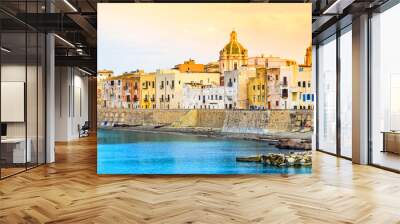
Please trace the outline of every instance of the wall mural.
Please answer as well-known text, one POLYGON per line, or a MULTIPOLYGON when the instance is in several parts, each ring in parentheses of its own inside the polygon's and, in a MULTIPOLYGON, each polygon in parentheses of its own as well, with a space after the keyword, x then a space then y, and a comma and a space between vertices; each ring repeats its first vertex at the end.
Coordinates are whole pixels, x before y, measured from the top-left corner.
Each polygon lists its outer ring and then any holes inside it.
POLYGON ((313 127, 313 113, 315 98, 312 76, 311 21, 311 4, 203 4, 120 4, 104 3, 98 5, 98 124, 98 174, 298 174, 311 173, 311 154, 313 127))

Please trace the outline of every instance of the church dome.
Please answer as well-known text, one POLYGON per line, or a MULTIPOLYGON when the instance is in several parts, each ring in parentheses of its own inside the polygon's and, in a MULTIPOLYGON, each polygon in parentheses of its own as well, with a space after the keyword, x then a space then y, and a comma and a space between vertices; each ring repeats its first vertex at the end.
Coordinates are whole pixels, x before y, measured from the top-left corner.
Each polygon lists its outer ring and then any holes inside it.
POLYGON ((241 55, 239 54, 243 55, 247 54, 247 49, 242 46, 238 41, 237 38, 237 33, 234 31, 232 31, 230 35, 230 39, 229 43, 225 45, 225 47, 221 50, 221 54, 222 53, 230 55, 232 54, 241 55))

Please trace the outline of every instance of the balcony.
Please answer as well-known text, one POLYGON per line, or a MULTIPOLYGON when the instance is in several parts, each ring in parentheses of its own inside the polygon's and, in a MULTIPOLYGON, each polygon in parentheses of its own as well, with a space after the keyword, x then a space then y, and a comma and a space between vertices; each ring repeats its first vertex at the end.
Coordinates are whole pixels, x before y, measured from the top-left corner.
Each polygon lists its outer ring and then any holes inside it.
POLYGON ((164 102, 164 98, 160 98, 160 102, 164 102))
POLYGON ((155 100, 155 98, 153 96, 150 100, 152 101, 150 102, 154 102, 155 100))
POLYGON ((233 85, 233 83, 232 82, 228 82, 227 87, 232 87, 233 85))
POLYGON ((164 85, 160 85, 160 89, 164 89, 164 85))

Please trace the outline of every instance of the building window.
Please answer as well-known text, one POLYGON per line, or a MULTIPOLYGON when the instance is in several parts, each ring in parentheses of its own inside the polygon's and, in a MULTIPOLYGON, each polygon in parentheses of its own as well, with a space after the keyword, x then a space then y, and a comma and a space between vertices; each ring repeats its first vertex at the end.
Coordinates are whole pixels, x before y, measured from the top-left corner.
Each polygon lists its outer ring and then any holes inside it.
POLYGON ((298 82, 298 87, 301 87, 301 81, 298 82))
POLYGON ((276 101, 276 106, 279 106, 279 101, 276 101))
POLYGON ((282 89, 282 98, 288 98, 288 89, 282 89))
POLYGON ((304 80, 303 82, 303 86, 305 89, 306 85, 306 82, 304 80))
POLYGON ((237 70, 237 66, 238 68, 236 61, 234 64, 234 70, 237 70))

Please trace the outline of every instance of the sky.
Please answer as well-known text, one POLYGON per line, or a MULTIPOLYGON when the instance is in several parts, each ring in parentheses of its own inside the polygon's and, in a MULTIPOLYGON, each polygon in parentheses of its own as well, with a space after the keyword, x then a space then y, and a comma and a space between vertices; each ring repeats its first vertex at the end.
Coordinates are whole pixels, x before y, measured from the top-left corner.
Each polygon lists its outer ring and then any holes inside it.
POLYGON ((168 69, 189 59, 193 59, 198 63, 205 64, 214 61, 218 61, 220 51, 229 41, 231 31, 235 29, 239 41, 248 51, 248 57, 263 55, 267 56, 271 55, 303 62, 306 49, 311 43, 311 4, 305 4, 249 3, 240 4, 236 3, 211 4, 203 3, 196 4, 166 3, 161 4, 151 3, 98 3, 98 69, 112 69, 116 75, 126 72, 141 69, 150 72, 160 69, 168 69))

